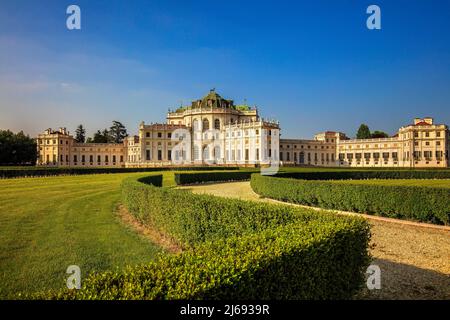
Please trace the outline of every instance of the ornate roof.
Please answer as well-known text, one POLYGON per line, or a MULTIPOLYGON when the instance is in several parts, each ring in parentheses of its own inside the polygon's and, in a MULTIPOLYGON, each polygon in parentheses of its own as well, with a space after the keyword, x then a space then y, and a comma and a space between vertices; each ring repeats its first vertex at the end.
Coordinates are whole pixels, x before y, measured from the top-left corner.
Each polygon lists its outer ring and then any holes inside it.
POLYGON ((198 107, 205 108, 234 108, 233 100, 228 100, 221 97, 215 90, 216 89, 211 89, 209 93, 201 99, 192 102, 192 108, 200 108, 198 107))

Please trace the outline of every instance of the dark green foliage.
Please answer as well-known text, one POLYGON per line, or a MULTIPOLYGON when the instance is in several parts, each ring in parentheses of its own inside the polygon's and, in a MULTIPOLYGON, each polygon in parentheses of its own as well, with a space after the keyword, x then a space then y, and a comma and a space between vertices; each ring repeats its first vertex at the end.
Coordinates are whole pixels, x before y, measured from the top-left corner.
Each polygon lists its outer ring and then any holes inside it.
POLYGON ((37 157, 37 145, 35 140, 26 135, 21 131, 15 134, 9 130, 0 130, 0 165, 34 165, 36 161, 37 157))
POLYGON ((365 124, 361 124, 357 132, 356 138, 359 139, 370 139, 371 137, 371 133, 369 127, 365 124))
MULTIPOLYGON (((256 175, 252 175, 251 185, 254 191, 263 196, 283 201, 325 208, 372 214, 394 218, 407 219, 438 224, 450 224, 450 189, 412 186, 399 186, 359 184, 342 184, 324 181, 312 181, 256 175)), ((330 173, 322 172, 312 173, 321 176, 325 173, 327 178, 331 178, 330 173)), ((343 178, 340 172, 334 172, 339 178, 343 178)), ((342 172, 346 174, 351 172, 342 172)))
POLYGON ((371 138, 388 138, 389 136, 388 134, 382 131, 375 130, 375 131, 371 133, 371 138))
POLYGON ((75 135, 75 142, 80 143, 84 143, 86 138, 86 131, 83 125, 81 124, 76 128, 75 135))
POLYGON ((177 256, 161 256, 156 262, 143 266, 133 267, 121 272, 109 272, 92 275, 84 281, 81 290, 66 290, 55 293, 41 294, 36 298, 53 299, 240 299, 348 299, 359 289, 364 279, 364 273, 369 261, 367 250, 369 238, 368 226, 363 220, 337 219, 331 219, 324 221, 313 221, 307 224, 291 224, 241 236, 204 243, 177 256))
POLYGON ((331 171, 315 171, 293 172, 288 172, 278 173, 275 177, 291 178, 307 180, 343 180, 352 179, 356 180, 365 179, 450 179, 450 170, 359 170, 337 170, 331 171))
POLYGON ((0 168, 0 178, 32 177, 66 175, 96 174, 109 173, 121 173, 163 171, 191 171, 224 170, 240 170, 236 167, 166 167, 144 168, 72 168, 67 168, 59 167, 61 168, 29 167, 22 168, 0 168))
POLYGON ((250 180, 250 177, 253 171, 236 171, 232 172, 207 172, 185 173, 175 173, 175 180, 178 185, 190 184, 217 181, 233 181, 250 180))
POLYGON ((353 217, 341 217, 325 213, 288 206, 265 204, 193 194, 189 191, 155 187, 161 183, 161 176, 150 176, 139 180, 127 179, 122 184, 123 202, 133 214, 143 222, 168 233, 180 242, 185 249, 180 255, 161 255, 157 261, 144 266, 131 267, 124 271, 110 272, 90 275, 82 284, 82 290, 65 290, 40 294, 33 298, 48 299, 348 299, 359 289, 364 280, 364 273, 370 258, 367 251, 370 235, 368 223, 362 219, 353 217))
POLYGON ((128 135, 127 131, 125 127, 121 122, 117 121, 113 121, 113 123, 111 127, 110 126, 109 134, 111 137, 114 143, 122 143, 123 141, 128 135))

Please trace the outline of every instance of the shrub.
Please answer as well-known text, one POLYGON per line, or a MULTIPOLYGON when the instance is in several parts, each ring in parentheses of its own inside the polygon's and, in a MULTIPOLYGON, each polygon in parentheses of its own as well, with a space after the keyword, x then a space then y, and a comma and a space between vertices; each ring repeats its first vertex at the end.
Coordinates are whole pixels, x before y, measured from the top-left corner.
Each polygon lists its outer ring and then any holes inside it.
POLYGON ((168 171, 186 171, 231 170, 239 170, 239 167, 163 167, 141 168, 76 168, 70 167, 66 168, 58 167, 53 168, 33 167, 26 167, 20 168, 16 167, 10 168, 0 168, 0 178, 32 177, 64 175, 100 174, 105 173, 118 173, 141 172, 168 171))
POLYGON ((450 170, 330 170, 328 171, 319 171, 287 172, 278 173, 276 177, 300 179, 305 180, 334 180, 357 179, 446 179, 450 178, 450 170))
POLYGON ((32 298, 45 299, 344 299, 351 298, 363 283, 365 270, 370 260, 367 250, 370 236, 368 223, 363 218, 337 216, 321 212, 282 205, 265 204, 193 194, 189 191, 156 187, 162 183, 161 174, 142 178, 129 178, 123 181, 122 188, 123 201, 130 211, 143 222, 166 232, 185 245, 185 250, 177 255, 160 255, 157 260, 146 265, 131 267, 121 271, 92 274, 84 281, 80 290, 65 290, 37 294, 32 298))
POLYGON ((323 181, 314 181, 253 175, 251 185, 254 191, 263 196, 283 201, 325 208, 372 214, 396 218, 413 220, 438 224, 450 224, 450 188, 436 188, 412 186, 394 186, 350 184, 342 184, 323 181))
POLYGON ((369 262, 366 248, 369 240, 368 226, 364 221, 355 219, 333 219, 325 222, 317 220, 308 224, 291 224, 239 237, 233 237, 205 243, 193 249, 176 256, 162 256, 155 262, 145 266, 133 267, 121 272, 109 272, 92 275, 84 281, 81 290, 68 290, 40 295, 38 298, 51 299, 348 299, 358 290, 364 279, 364 272, 369 262))
MULTIPOLYGON (((150 185, 143 184, 143 179, 128 178, 122 182, 122 201, 131 213, 143 223, 151 226, 171 235, 177 240, 185 245, 191 245, 208 240, 218 239, 250 232, 255 232, 291 222, 301 217, 305 221, 316 218, 321 215, 316 212, 271 204, 216 197, 209 195, 197 195, 187 190, 160 188, 150 185)), ((159 185, 148 180, 152 184, 159 185)))
POLYGON ((239 171, 229 172, 223 171, 225 172, 206 172, 184 173, 175 173, 175 182, 179 185, 199 183, 218 181, 231 181, 250 180, 251 175, 253 171, 239 171))

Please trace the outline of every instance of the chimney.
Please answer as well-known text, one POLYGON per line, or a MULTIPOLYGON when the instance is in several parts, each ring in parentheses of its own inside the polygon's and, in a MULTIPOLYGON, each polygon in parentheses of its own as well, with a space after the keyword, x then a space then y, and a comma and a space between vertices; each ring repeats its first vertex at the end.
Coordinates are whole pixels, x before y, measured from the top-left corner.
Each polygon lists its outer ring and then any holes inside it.
POLYGON ((423 120, 427 123, 431 125, 433 124, 433 118, 431 117, 425 117, 423 120))

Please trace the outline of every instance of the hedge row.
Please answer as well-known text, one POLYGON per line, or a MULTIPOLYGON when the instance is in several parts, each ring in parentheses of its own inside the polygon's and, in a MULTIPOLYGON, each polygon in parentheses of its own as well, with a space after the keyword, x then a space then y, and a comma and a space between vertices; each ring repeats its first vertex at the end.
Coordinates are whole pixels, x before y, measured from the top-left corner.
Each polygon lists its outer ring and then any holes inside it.
POLYGON ((446 179, 450 178, 450 170, 359 170, 361 171, 355 170, 332 170, 328 171, 316 171, 294 172, 282 172, 275 175, 278 177, 299 179, 306 180, 330 180, 361 179, 446 179))
POLYGON ((156 261, 144 266, 131 267, 123 271, 94 274, 82 282, 82 290, 66 290, 39 295, 34 298, 55 299, 344 299, 351 298, 363 283, 365 270, 370 260, 367 250, 370 236, 369 227, 364 219, 352 217, 339 217, 321 212, 282 205, 266 204, 220 198, 204 195, 197 195, 185 190, 160 188, 156 186, 161 184, 161 176, 152 176, 137 180, 130 178, 125 180, 122 185, 123 202, 131 213, 143 222, 169 234, 185 246, 185 250, 179 255, 161 255, 156 261))
POLYGON ((450 221, 450 188, 436 188, 413 186, 395 186, 348 184, 342 184, 323 181, 311 181, 295 179, 263 176, 255 174, 251 180, 251 185, 254 191, 263 196, 283 201, 311 206, 378 215, 382 216, 448 225, 450 221))
POLYGON ((256 232, 291 222, 301 217, 305 220, 318 219, 319 215, 313 211, 305 210, 298 211, 288 207, 270 204, 216 197, 209 195, 196 195, 189 191, 170 188, 160 188, 149 184, 159 185, 159 181, 154 182, 150 179, 157 179, 158 175, 142 179, 130 178, 124 180, 122 184, 122 201, 131 213, 143 223, 156 228, 165 233, 170 235, 185 246, 191 246, 205 241, 241 235, 251 232, 256 232))
POLYGON ((206 172, 184 173, 175 173, 175 181, 177 185, 193 184, 197 183, 225 181, 233 181, 250 180, 251 174, 256 171, 236 171, 232 172, 206 172))
POLYGON ((83 281, 81 290, 69 290, 37 296, 46 299, 185 299, 255 299, 350 299, 364 281, 364 272, 369 262, 366 250, 368 243, 368 226, 362 220, 330 220, 326 223, 318 220, 305 225, 297 224, 282 226, 257 233, 209 242, 175 256, 161 256, 156 261, 145 266, 133 267, 121 272, 108 272, 92 275, 83 281))
POLYGON ((12 168, 14 169, 0 168, 0 178, 32 177, 52 176, 61 175, 76 175, 91 174, 114 173, 143 172, 168 171, 199 171, 222 170, 239 170, 239 167, 163 167, 141 168, 76 168, 72 167, 68 168, 55 168, 27 167, 22 169, 12 168))

